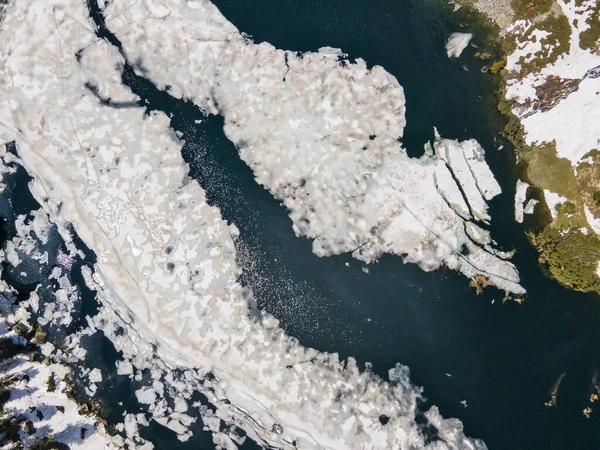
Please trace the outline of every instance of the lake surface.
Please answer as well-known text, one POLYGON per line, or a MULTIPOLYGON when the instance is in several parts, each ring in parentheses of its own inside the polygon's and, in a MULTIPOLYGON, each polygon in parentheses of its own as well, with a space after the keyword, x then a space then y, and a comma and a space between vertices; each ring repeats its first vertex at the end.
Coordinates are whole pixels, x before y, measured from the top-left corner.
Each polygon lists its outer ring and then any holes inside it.
MULTIPOLYGON (((404 142, 411 155, 418 155, 437 127, 443 138, 476 138, 487 150, 488 160, 505 193, 491 203, 492 235, 505 249, 516 248, 515 261, 529 294, 522 305, 501 302, 503 294, 491 288, 478 296, 463 276, 446 270, 426 273, 414 265, 404 265, 399 257, 386 256, 363 273, 363 264, 346 255, 320 259, 311 252, 311 241, 295 237, 286 209, 254 180, 251 170, 239 159, 236 148, 224 136, 221 117, 210 117, 198 125, 199 111, 156 90, 130 72, 123 78, 152 108, 173 113, 172 126, 185 134, 184 158, 190 163, 191 174, 206 191, 209 202, 221 209, 224 218, 236 224, 241 232, 238 261, 245 271, 241 281, 252 287, 260 306, 280 319, 285 330, 307 346, 356 358, 362 366, 371 361, 374 371, 387 379, 387 371, 398 362, 410 366, 413 382, 425 387, 425 396, 447 417, 460 418, 468 435, 483 439, 490 449, 600 449, 600 410, 587 419, 581 413, 588 404, 592 380, 600 369, 600 297, 568 291, 542 275, 521 227, 513 220, 514 160, 506 143, 504 150, 498 151, 500 123, 490 93, 492 85, 468 49, 459 61, 448 59, 443 48, 446 35, 459 29, 444 9, 431 0, 330 1, 300 0, 216 0, 216 4, 230 21, 257 41, 267 41, 279 48, 306 52, 324 46, 341 47, 351 58, 362 57, 370 65, 378 64, 397 77, 407 96, 407 125, 404 142), (564 373, 556 407, 544 407, 558 378, 564 373)), ((211 448, 210 435, 201 432, 185 445, 176 440, 173 434, 156 425, 141 433, 159 448, 211 448)), ((109 349, 103 350, 102 363, 109 367, 118 356, 109 349)), ((123 393, 137 388, 114 375, 116 384, 123 393)), ((122 408, 135 401, 130 397, 122 408)))
MULTIPOLYGON (((407 125, 403 142, 411 154, 418 155, 436 126, 443 138, 475 138, 486 148, 489 162, 505 193, 491 203, 492 236, 507 249, 516 248, 515 261, 529 294, 522 305, 501 302, 502 294, 490 288, 478 296, 461 275, 443 270, 427 274, 414 265, 404 265, 398 257, 386 256, 365 275, 361 264, 347 256, 319 259, 311 253, 309 240, 295 238, 284 208, 253 182, 251 171, 240 163, 233 145, 222 139, 219 119, 198 131, 212 165, 219 168, 224 185, 209 190, 210 198, 240 228, 242 239, 250 241, 260 304, 283 321, 282 326, 304 344, 374 363, 374 371, 383 376, 398 361, 410 367, 413 381, 425 387, 425 395, 446 415, 463 420, 467 434, 484 439, 490 449, 600 449, 600 410, 587 419, 581 413, 588 404, 592 381, 600 368, 600 297, 569 291, 543 276, 521 226, 513 219, 513 197, 516 178, 511 148, 498 136, 502 123, 494 108, 489 75, 484 74, 469 48, 458 61, 448 59, 443 48, 446 35, 460 28, 437 1, 410 0, 362 1, 350 0, 215 0, 215 4, 231 22, 258 42, 266 41, 281 49, 312 52, 323 46, 339 47, 352 58, 361 57, 370 65, 381 65, 396 77, 406 92, 407 125), (564 372, 556 407, 545 407, 555 383, 564 372), (467 409, 459 401, 468 401, 467 409), (503 143, 504 150, 494 150, 503 143)), ((206 175, 206 155, 189 150, 194 177, 216 180, 214 173, 206 175)))

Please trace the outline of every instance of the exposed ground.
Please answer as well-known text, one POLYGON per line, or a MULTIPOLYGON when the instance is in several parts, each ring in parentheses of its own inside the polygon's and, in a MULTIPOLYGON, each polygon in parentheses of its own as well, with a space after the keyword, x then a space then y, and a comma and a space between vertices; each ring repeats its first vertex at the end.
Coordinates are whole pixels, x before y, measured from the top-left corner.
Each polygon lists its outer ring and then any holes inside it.
POLYGON ((531 224, 530 239, 540 253, 540 261, 559 282, 573 289, 585 291, 600 291, 600 278, 597 272, 600 259, 600 178, 600 129, 594 126, 600 106, 600 57, 600 2, 589 0, 457 0, 458 4, 472 6, 483 13, 499 27, 502 48, 505 56, 492 65, 491 73, 501 73, 503 86, 499 95, 499 110, 508 117, 504 135, 514 144, 515 150, 524 169, 523 176, 537 191, 560 196, 563 200, 555 205, 547 198, 547 206, 554 216, 543 223, 531 224), (590 125, 581 122, 590 120, 590 125))

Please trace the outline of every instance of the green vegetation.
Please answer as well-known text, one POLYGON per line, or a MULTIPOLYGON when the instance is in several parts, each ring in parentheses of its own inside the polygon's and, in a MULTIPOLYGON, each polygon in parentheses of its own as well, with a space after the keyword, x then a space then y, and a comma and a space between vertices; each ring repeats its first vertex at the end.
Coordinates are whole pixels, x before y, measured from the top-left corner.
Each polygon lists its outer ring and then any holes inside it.
POLYGON ((593 291, 600 292, 600 279, 596 273, 597 266, 600 259, 600 242, 594 233, 585 234, 579 229, 564 230, 551 226, 546 228, 536 235, 530 234, 530 239, 539 251, 539 262, 545 265, 553 276, 562 284, 573 289, 581 291, 593 291))
POLYGON ((600 208, 600 191, 596 191, 593 195, 593 201, 594 199, 595 206, 600 208))
POLYGON ((587 227, 587 220, 584 209, 584 203, 580 193, 578 182, 569 160, 558 157, 555 142, 535 145, 535 150, 523 156, 527 164, 527 174, 530 182, 541 189, 546 189, 567 198, 568 202, 557 206, 558 217, 552 221, 555 228, 564 229, 587 227))
MULTIPOLYGON (((19 443, 21 440, 20 434, 21 428, 21 424, 26 420, 22 417, 2 417, 0 420, 0 429, 1 433, 0 438, 0 445, 3 448, 10 448, 11 443, 19 443)), ((18 448, 20 447, 11 447, 13 448, 18 448)))
MULTIPOLYGON (((600 240, 596 234, 589 231, 585 233, 582 228, 589 229, 583 206, 598 192, 597 197, 600 201, 600 189, 596 183, 600 182, 599 165, 584 163, 578 167, 577 178, 571 167, 570 161, 558 157, 554 142, 536 146, 534 150, 525 156, 529 181, 539 189, 546 189, 568 198, 569 200, 556 206, 557 217, 538 232, 529 234, 529 238, 539 253, 539 262, 547 269, 547 273, 565 286, 575 290, 600 292, 600 279, 595 271, 600 260, 600 240)), ((600 153, 591 155, 600 160, 600 153)))
POLYGON ((26 434, 31 435, 35 434, 36 430, 31 420, 27 420, 23 425, 23 430, 26 434))
POLYGON ((536 151, 527 157, 527 162, 529 163, 528 172, 531 182, 543 189, 546 189, 575 201, 579 196, 578 186, 569 160, 557 156, 555 141, 548 143, 540 144, 536 146, 536 151))
POLYGON ((583 157, 584 162, 580 163, 577 168, 577 180, 580 194, 584 203, 595 217, 600 217, 600 152, 597 150, 592 150, 583 157))
POLYGON ((498 109, 501 114, 507 118, 507 123, 504 128, 503 135, 513 144, 515 153, 523 156, 531 152, 533 148, 532 146, 526 144, 524 133, 524 128, 517 116, 512 111, 513 101, 506 98, 506 90, 505 83, 503 83, 498 94, 498 109))
MULTIPOLYGON (((547 206, 543 203, 535 211, 535 223, 528 236, 539 253, 539 260, 547 274, 566 286, 575 290, 600 292, 600 279, 596 273, 597 265, 600 260, 600 240, 596 234, 590 231, 584 208, 586 204, 596 217, 600 217, 600 151, 585 156, 593 159, 579 165, 576 176, 569 160, 558 157, 555 142, 527 144, 522 123, 512 111, 515 107, 551 107, 559 101, 564 92, 571 91, 575 80, 561 79, 547 79, 545 84, 536 92, 539 104, 517 104, 512 100, 506 98, 506 83, 512 79, 521 79, 554 63, 563 55, 570 52, 571 25, 567 16, 561 13, 554 0, 510 0, 516 19, 531 19, 526 28, 517 28, 514 32, 504 36, 501 41, 501 59, 494 52, 490 57, 485 48, 477 52, 475 58, 495 60, 488 71, 492 74, 502 74, 498 96, 498 110, 506 119, 503 134, 512 144, 526 171, 522 178, 529 182, 539 198, 544 199, 542 190, 546 189, 569 199, 556 207, 557 217, 553 219, 547 206), (518 62, 520 70, 506 70, 506 58, 527 41, 538 42, 542 50, 523 55, 518 62), (535 36, 536 30, 546 31, 548 35, 544 37, 535 36)), ((591 28, 582 34, 580 46, 600 51, 600 2, 596 2, 593 16, 587 20, 591 28)), ((472 285, 481 290, 480 280, 473 280, 472 285)), ((467 0, 461 0, 459 4, 471 3, 467 0)), ((579 5, 583 0, 575 0, 579 5)))
POLYGON ((507 61, 506 57, 505 57, 500 60, 496 61, 492 64, 490 68, 490 72, 493 74, 497 74, 498 73, 503 69, 504 69, 507 63, 507 61))
POLYGON ((576 208, 575 204, 569 201, 566 201, 566 202, 556 205, 556 210, 559 216, 560 215, 569 216, 573 216, 576 212, 576 208))
POLYGON ((536 42, 537 38, 534 34, 535 30, 541 30, 551 33, 540 40, 542 50, 534 54, 521 55, 518 63, 522 69, 518 72, 514 71, 506 75, 509 77, 517 77, 521 78, 531 73, 540 71, 544 67, 557 61, 560 56, 570 51, 571 26, 567 17, 563 14, 557 14, 553 13, 542 20, 531 22, 528 28, 524 31, 520 31, 507 34, 502 40, 502 49, 507 56, 516 51, 520 44, 531 41, 536 42))
POLYGON ((479 52, 479 51, 474 54, 474 56, 475 58, 483 60, 487 60, 491 58, 492 56, 493 55, 489 52, 479 52))
POLYGON ((589 28, 580 33, 580 40, 579 44, 581 48, 585 50, 587 49, 600 51, 600 3, 596 3, 595 7, 592 13, 589 17, 586 23, 588 24, 589 28))
POLYGON ((557 61, 560 56, 569 52, 570 50, 571 27, 568 18, 563 14, 558 15, 553 14, 543 20, 535 23, 522 35, 522 42, 532 39, 532 34, 535 29, 543 30, 551 33, 540 40, 542 48, 541 52, 534 54, 535 57, 528 62, 525 61, 526 57, 522 56, 518 62, 521 67, 521 75, 525 76, 530 73, 537 72, 548 65, 557 61))
POLYGON ((551 9, 554 0, 511 0, 511 6, 514 12, 517 19, 530 19, 547 12, 551 9))
POLYGON ((32 339, 34 343, 40 345, 44 344, 46 338, 46 334, 40 324, 36 324, 34 327, 33 334, 33 339, 32 339))

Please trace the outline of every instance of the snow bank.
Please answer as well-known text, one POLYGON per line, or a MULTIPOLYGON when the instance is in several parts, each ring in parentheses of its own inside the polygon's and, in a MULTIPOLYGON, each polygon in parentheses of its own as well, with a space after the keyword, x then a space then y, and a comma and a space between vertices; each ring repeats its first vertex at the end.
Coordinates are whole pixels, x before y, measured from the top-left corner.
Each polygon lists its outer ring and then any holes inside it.
POLYGON ((473 36, 472 34, 468 33, 453 32, 448 38, 445 47, 448 57, 453 58, 458 58, 469 44, 473 36))
POLYGON ((401 255, 428 271, 444 265, 462 271, 466 276, 485 275, 501 289, 517 293, 524 293, 513 265, 472 243, 464 231, 467 208, 456 192, 450 193, 452 177, 442 173, 450 169, 461 185, 474 219, 489 221, 485 200, 501 191, 483 159, 483 151, 475 141, 460 142, 437 139, 438 157, 409 158, 399 142, 405 123, 403 90, 394 77, 377 65, 369 71, 363 59, 349 65, 339 50, 324 48, 315 53, 297 54, 276 49, 266 42, 256 45, 246 41, 209 2, 179 2, 174 0, 165 3, 171 14, 158 20, 142 3, 114 1, 106 8, 107 24, 122 42, 126 53, 145 67, 144 75, 174 95, 190 99, 206 111, 221 114, 225 119, 225 134, 237 146, 241 158, 252 168, 257 182, 263 185, 289 208, 295 234, 313 239, 313 251, 321 257, 350 251, 355 258, 369 262, 386 253, 401 255), (181 58, 179 49, 185 49, 190 58, 181 58), (444 184, 445 198, 435 187, 444 184))
POLYGON ((545 189, 544 191, 544 198, 549 209, 551 213, 552 218, 555 219, 558 217, 558 213, 556 207, 560 204, 567 202, 569 200, 565 197, 545 189))
MULTIPOLYGON (((199 387, 217 408, 215 419, 239 424, 255 441, 278 448, 425 448, 482 449, 484 443, 464 437, 460 421, 442 419, 435 407, 425 413, 441 439, 428 444, 415 420, 420 389, 410 383, 408 370, 400 365, 391 371, 389 383, 358 369, 353 358, 341 363, 337 356, 302 347, 279 328, 277 320, 265 314, 250 315, 246 294, 236 280, 239 274, 233 242, 238 231, 224 222, 217 209, 207 205, 202 189, 187 177, 188 170, 180 155, 181 144, 170 131, 168 117, 156 113, 146 117, 142 108, 114 108, 101 104, 85 85, 95 85, 99 93, 115 102, 130 102, 136 98, 122 85, 117 67, 124 61, 115 49, 93 34, 83 0, 14 1, 2 25, 0 63, 2 79, 0 113, 0 137, 6 142, 15 140, 24 165, 35 179, 30 188, 64 235, 68 221, 99 258, 94 273, 85 272, 86 282, 96 289, 105 306, 97 323, 126 353, 132 368, 157 355, 171 365, 165 377, 177 366, 195 374, 199 387), (117 334, 115 323, 124 323, 128 332, 117 334), (384 426, 380 416, 390 419, 384 426)), ((402 238, 406 234, 405 219, 421 239, 443 234, 457 225, 456 213, 436 194, 432 176, 446 165, 433 161, 413 162, 386 138, 386 129, 401 133, 404 118, 401 90, 381 68, 369 73, 359 63, 354 96, 374 100, 373 121, 359 124, 355 118, 353 139, 364 142, 364 132, 384 134, 374 153, 359 157, 345 152, 339 170, 353 182, 346 182, 336 174, 327 181, 319 176, 305 184, 315 193, 327 191, 318 183, 329 183, 336 206, 368 166, 380 170, 373 184, 356 182, 354 189, 372 189, 375 205, 393 208, 379 217, 380 239, 402 238), (392 171, 412 169, 408 182, 379 189, 381 182, 396 182, 392 171), (415 198, 388 203, 384 196, 408 188, 415 198), (431 210, 441 215, 439 221, 431 217, 431 210), (417 195, 419 182, 424 189, 417 195)), ((284 96, 278 99, 280 109, 270 109, 273 119, 264 121, 259 107, 266 92, 270 92, 269 77, 279 70, 271 62, 274 50, 267 45, 248 47, 257 58, 240 58, 231 50, 245 43, 210 3, 186 2, 187 33, 201 41, 189 48, 193 68, 183 71, 163 54, 160 64, 173 79, 173 89, 182 92, 203 83, 210 88, 219 78, 226 88, 197 102, 227 114, 227 134, 236 135, 236 120, 271 129, 283 146, 291 137, 276 131, 288 103, 284 96), (229 72, 205 77, 211 57, 224 62, 229 72), (232 100, 254 109, 257 121, 233 110, 232 100), (239 91, 230 91, 227 80, 237 80, 239 91), (258 64, 248 80, 247 63, 258 64)), ((338 112, 356 115, 343 72, 327 73, 337 65, 335 54, 327 51, 304 59, 290 57, 290 75, 301 87, 317 89, 325 99, 312 106, 324 112, 325 128, 311 130, 321 139, 349 139, 349 134, 333 132, 336 127, 346 127, 338 112), (324 84, 314 82, 314 74, 304 68, 313 64, 324 84)), ((153 33, 157 24, 151 17, 161 17, 162 41, 180 55, 187 50, 172 36, 171 21, 177 5, 169 1, 159 7, 150 0, 129 6, 153 33)), ((427 253, 433 267, 439 265, 438 252, 448 253, 466 237, 450 234, 450 245, 436 239, 431 248, 420 239, 412 254, 422 265, 427 253)), ((166 401, 157 397, 151 408, 157 421, 185 436, 188 419, 181 413, 165 415, 166 401)), ((267 158, 256 176, 285 191, 285 179, 276 177, 269 167, 281 167, 281 177, 297 177, 302 165, 291 171, 282 154, 280 166, 267 158)), ((340 221, 350 217, 362 231, 366 204, 352 203, 336 212, 340 221)), ((204 416, 220 445, 234 446, 234 438, 223 433, 207 411, 204 416)), ((124 431, 134 433, 137 426, 128 415, 124 431)), ((317 175, 320 166, 307 166, 305 176, 317 175)), ((487 251, 481 250, 477 257, 489 268, 487 251)), ((317 97, 306 91, 299 96, 314 102, 317 97)), ((247 144, 246 156, 250 161, 254 144, 247 144)), ((308 160, 328 156, 308 153, 308 160)), ((155 379, 154 391, 160 392, 161 382, 155 379)), ((244 133, 252 134, 252 127, 243 127, 244 133)), ((291 113, 288 120, 303 118, 291 113)), ((283 62, 284 52, 275 54, 283 62)), ((127 362, 119 367, 128 372, 127 362)))
POLYGON ((523 205, 526 199, 526 195, 529 184, 518 179, 516 186, 515 201, 515 220, 519 223, 523 223, 523 216, 524 212, 523 205))
POLYGON ((584 211, 588 222, 593 231, 597 234, 600 234, 600 219, 596 218, 590 210, 588 206, 584 204, 584 211))

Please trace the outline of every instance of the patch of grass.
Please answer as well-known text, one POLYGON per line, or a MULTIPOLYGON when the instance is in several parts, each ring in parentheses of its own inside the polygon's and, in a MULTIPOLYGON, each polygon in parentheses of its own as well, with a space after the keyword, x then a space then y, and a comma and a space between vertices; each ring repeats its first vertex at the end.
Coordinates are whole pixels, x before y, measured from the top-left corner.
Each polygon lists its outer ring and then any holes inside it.
POLYGON ((0 445, 4 446, 1 448, 11 448, 9 443, 18 443, 22 440, 20 436, 21 424, 26 420, 21 416, 18 417, 4 417, 0 418, 0 431, 2 434, 0 438, 0 445))
POLYGON ((39 323, 35 325, 33 332, 33 339, 32 339, 34 343, 40 345, 44 344, 44 343, 46 339, 46 334, 43 329, 41 325, 39 323))
POLYGON ((560 56, 570 52, 571 27, 568 18, 563 14, 558 15, 553 14, 543 20, 535 23, 523 34, 522 39, 523 42, 530 39, 532 34, 535 29, 539 29, 551 33, 540 40, 542 48, 541 52, 537 53, 531 61, 525 62, 524 55, 519 61, 521 68, 520 76, 525 76, 531 73, 540 71, 544 67, 557 61, 560 56))
POLYGON ((586 22, 588 24, 589 28, 580 33, 579 39, 580 37, 579 45, 581 49, 588 50, 593 50, 600 51, 600 3, 596 3, 592 13, 588 18, 586 22))
POLYGON ((587 205, 590 210, 595 217, 600 217, 600 152, 597 150, 592 150, 585 155, 583 159, 588 161, 580 163, 577 168, 577 180, 581 197, 585 205, 587 205))
POLYGON ((35 434, 36 430, 32 422, 33 421, 27 420, 23 425, 23 430, 26 434, 31 435, 35 434))
POLYGON ((540 263, 546 266, 550 273, 562 284, 572 289, 580 291, 593 291, 600 292, 600 279, 596 273, 596 269, 600 258, 600 241, 595 233, 584 234, 581 230, 577 229, 566 230, 551 226, 544 229, 538 234, 530 234, 529 237, 538 250, 540 263))
POLYGON ((569 52, 570 48, 571 28, 568 18, 563 14, 555 14, 553 13, 544 19, 536 22, 531 22, 527 29, 507 34, 502 40, 501 46, 503 51, 506 55, 510 55, 518 49, 519 45, 531 41, 537 41, 533 33, 536 29, 546 31, 550 34, 540 39, 540 42, 542 50, 533 55, 522 55, 519 60, 518 63, 521 68, 519 72, 514 71, 506 75, 511 78, 522 78, 531 73, 537 72, 548 65, 557 61, 560 56, 569 52), (527 56, 534 56, 531 59, 527 56))
POLYGON ((486 277, 482 275, 477 275, 471 279, 469 284, 471 288, 472 287, 475 288, 477 296, 478 295, 480 295, 486 287, 490 286, 494 286, 496 285, 492 282, 486 277))
POLYGON ((573 216, 576 212, 576 208, 575 204, 569 201, 566 201, 566 202, 556 205, 556 210, 559 215, 569 216, 573 216))
POLYGON ((517 19, 530 19, 547 12, 551 9, 554 0, 511 0, 511 6, 514 12, 517 19))
POLYGON ((557 156, 555 142, 538 146, 526 157, 528 178, 537 188, 546 189, 568 198, 569 200, 556 206, 557 218, 536 233, 529 233, 530 240, 539 252, 539 260, 546 272, 565 286, 575 290, 600 292, 600 279, 595 271, 600 260, 600 240, 594 232, 583 232, 581 228, 589 229, 583 205, 593 203, 595 208, 600 209, 594 202, 596 198, 600 204, 600 164, 600 152, 591 152, 585 156, 594 158, 593 163, 583 163, 578 166, 576 177, 569 160, 557 156))
POLYGON ((559 158, 556 151, 556 145, 554 141, 549 143, 545 143, 537 145, 535 150, 527 157, 528 167, 528 172, 531 182, 543 189, 547 189, 555 193, 573 200, 579 197, 579 193, 576 179, 569 160, 564 158, 559 158))
POLYGON ((592 150, 586 153, 582 158, 582 159, 591 158, 595 158, 600 157, 600 150, 596 149, 592 149, 592 150))
POLYGON ((488 60, 492 57, 492 54, 489 52, 479 52, 479 51, 474 54, 475 59, 488 60))
POLYGON ((557 209, 558 217, 553 220, 553 228, 565 229, 587 227, 588 223, 585 214, 583 201, 581 197, 577 180, 570 161, 564 158, 558 158, 555 141, 535 146, 535 150, 523 156, 527 163, 527 172, 530 182, 541 189, 546 189, 567 198, 570 204, 564 204, 557 209))

